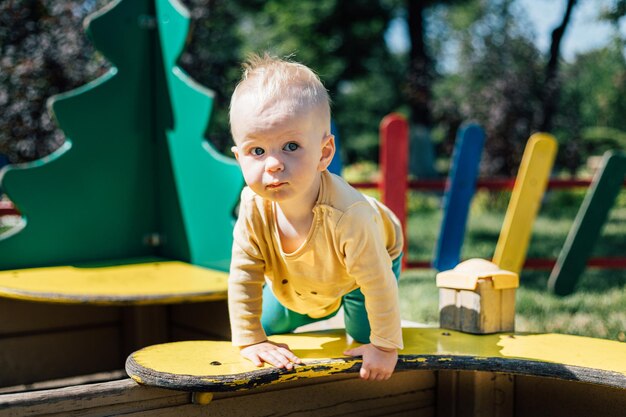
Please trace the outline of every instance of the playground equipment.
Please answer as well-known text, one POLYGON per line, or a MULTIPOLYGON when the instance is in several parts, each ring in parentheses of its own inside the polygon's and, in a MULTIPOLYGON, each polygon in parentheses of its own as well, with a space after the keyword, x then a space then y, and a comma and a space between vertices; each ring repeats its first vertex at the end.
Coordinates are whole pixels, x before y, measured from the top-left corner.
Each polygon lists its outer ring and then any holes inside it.
POLYGON ((543 133, 538 133, 531 136, 524 152, 515 184, 507 210, 493 258, 493 262, 503 269, 519 273, 521 270, 525 260, 533 226, 551 172, 557 149, 557 143, 553 136, 543 133))
POLYGON ((177 2, 144 0, 140 1, 115 1, 86 20, 87 32, 99 50, 112 61, 109 73, 81 88, 50 98, 49 107, 68 138, 63 146, 47 158, 28 164, 3 168, 2 187, 25 218, 23 226, 1 236, 0 253, 0 387, 121 369, 128 353, 144 345, 191 337, 227 337, 226 280, 232 240, 233 210, 244 182, 235 161, 216 152, 202 137, 212 107, 212 93, 194 82, 175 64, 188 32, 189 18, 177 2), (211 306, 203 302, 221 300, 211 306))
POLYGON ((461 253, 471 201, 475 193, 480 161, 485 137, 484 132, 481 127, 475 124, 468 124, 460 129, 455 142, 450 171, 443 200, 443 215, 433 260, 433 267, 440 271, 451 269, 461 261, 461 253))
MULTIPOLYGON (((367 382, 346 376, 358 374, 361 359, 345 357, 340 353, 349 345, 342 332, 332 331, 277 336, 275 340, 289 345, 305 362, 291 371, 270 367, 258 368, 245 360, 226 342, 180 342, 144 348, 129 357, 126 368, 133 379, 144 385, 200 393, 193 396, 198 404, 207 403, 208 412, 225 415, 232 411, 235 397, 239 407, 260 416, 266 413, 307 413, 318 415, 387 415, 398 414, 451 416, 470 415, 534 415, 619 415, 626 400, 623 395, 626 379, 623 356, 626 352, 626 346, 620 343, 565 335, 528 335, 502 334, 478 336, 432 328, 404 329, 405 350, 401 351, 397 371, 388 383, 367 382), (556 405, 549 395, 564 396, 576 392, 585 398, 570 397, 556 405), (616 360, 623 367, 617 373, 611 360, 616 360), (580 354, 597 350, 607 356, 580 354), (562 346, 572 346, 574 352, 564 352, 562 346), (618 403, 603 403, 606 399, 618 403), (582 405, 584 410, 574 408, 582 405)), ((193 410, 191 406, 171 407, 170 412, 193 410)))
POLYGON ((9 166, 2 177, 2 187, 25 218, 25 228, 0 241, 0 270, 107 261, 124 262, 133 258, 158 257, 182 260, 201 266, 227 270, 230 256, 227 244, 234 220, 232 212, 243 184, 237 164, 215 151, 202 137, 211 110, 213 94, 189 79, 174 62, 182 49, 188 28, 188 19, 177 12, 169 2, 143 1, 135 2, 115 2, 87 19, 88 32, 96 46, 114 65, 106 75, 83 87, 51 98, 48 105, 68 139, 61 148, 45 159, 20 166, 9 166), (160 18, 158 31, 147 23, 155 11, 160 18), (156 48, 157 54, 145 53, 156 48))
MULTIPOLYGON (((479 334, 514 331, 515 290, 519 285, 519 274, 524 263, 533 226, 548 180, 556 154, 557 147, 555 138, 547 134, 539 133, 532 136, 527 144, 521 163, 492 262, 479 259, 471 259, 460 263, 452 269, 437 274, 437 284, 439 292, 440 326, 446 328, 479 334)), ((477 168, 471 164, 471 159, 479 159, 480 152, 468 153, 464 160, 457 155, 454 163, 464 162, 469 165, 461 168, 469 174, 469 185, 463 190, 459 184, 454 185, 458 172, 451 173, 453 184, 447 191, 449 200, 464 204, 459 210, 466 216, 469 209, 469 202, 474 191, 474 185, 477 168)), ((462 230, 465 226, 465 217, 462 222, 455 224, 457 232, 455 237, 449 241, 453 248, 448 253, 458 257, 462 240, 462 230)), ((446 228, 450 222, 445 213, 442 229, 446 228)), ((440 246, 446 254, 444 245, 449 242, 443 241, 440 246)), ((442 264, 446 259, 451 260, 451 256, 442 260, 442 264)), ((444 210, 451 210, 448 206, 444 210)))
MULTIPOLYGON (((408 181, 404 172, 394 169, 386 170, 383 160, 400 160, 408 151, 401 138, 391 146, 383 146, 384 138, 395 136, 381 134, 381 179, 379 183, 353 183, 356 187, 366 189, 377 188, 398 190, 398 192, 384 194, 386 204, 393 205, 402 213, 406 196, 401 190, 439 191, 445 188, 443 203, 443 217, 433 259, 432 266, 439 270, 451 269, 459 262, 471 200, 477 188, 492 190, 513 190, 516 186, 521 187, 521 182, 523 170, 535 172, 522 163, 518 177, 519 181, 515 179, 477 179, 484 134, 479 126, 470 124, 460 130, 455 145, 449 177, 445 184, 439 180, 416 180, 408 181)), ((531 199, 525 204, 519 204, 519 197, 512 198, 507 211, 507 226, 510 230, 513 224, 515 207, 520 207, 524 214, 534 219, 542 194, 540 185, 546 180, 544 188, 559 189, 578 187, 589 187, 592 182, 584 179, 567 179, 549 178, 549 168, 539 166, 535 178, 528 181, 526 187, 535 187, 535 191, 517 192, 531 199), (528 206, 532 212, 524 213, 523 211, 534 198, 534 203, 528 206), (534 209, 535 214, 530 216, 534 209)), ((524 244, 523 258, 516 261, 529 269, 552 269, 557 262, 550 259, 526 259, 525 252, 532 227, 532 222, 526 226, 518 225, 516 230, 523 239, 518 242, 502 234, 498 243, 503 251, 505 241, 517 245, 524 244)), ((626 269, 626 259, 617 257, 607 258, 589 258, 587 253, 584 258, 588 267, 626 269)), ((536 148, 545 151, 548 159, 530 158, 534 143, 530 140, 525 151, 529 153, 526 159, 538 164, 549 162, 557 146, 546 145, 536 148)), ((424 261, 416 261, 404 258, 403 263, 410 268, 430 268, 432 263, 424 261)), ((615 198, 606 198, 600 202, 610 207, 615 198)), ((626 183, 618 173, 616 181, 623 187, 626 183)), ((514 233, 510 237, 519 236, 514 233)), ((619 187, 613 191, 619 191, 619 187)))
POLYGON ((495 416, 566 416, 570 417, 621 416, 626 405, 626 369, 624 365, 625 345, 621 343, 567 335, 545 334, 541 335, 503 334, 477 336, 433 328, 404 329, 406 349, 400 355, 399 367, 390 380, 383 383, 362 381, 357 377, 361 359, 343 357, 340 352, 348 345, 342 332, 335 331, 279 336, 274 340, 287 343, 303 358, 304 364, 290 371, 269 367, 258 368, 241 358, 228 342, 194 341, 152 346, 134 353, 128 360, 127 369, 134 379, 143 381, 141 386, 131 379, 24 394, 0 395, 0 416, 41 415, 45 414, 198 416, 215 415, 230 416, 295 415, 336 416, 340 415, 495 416))
MULTIPOLYGON (((550 135, 542 133, 532 135, 526 146, 506 213, 503 225, 494 254, 493 262, 502 268, 519 274, 524 264, 534 222, 547 186, 557 149, 556 140, 550 135)), ((443 216, 434 258, 433 266, 440 271, 450 269, 459 263, 467 219, 471 200, 475 192, 484 134, 478 125, 470 125, 461 131, 457 137, 451 170, 444 197, 443 216)))
POLYGON ((573 292, 577 281, 584 270, 588 259, 606 221, 609 212, 621 190, 626 172, 626 154, 619 152, 605 152, 601 164, 597 172, 581 206, 548 281, 548 288, 555 293, 561 295, 567 295, 573 292))
MULTIPOLYGON (((398 153, 396 149, 408 149, 408 144, 409 136, 407 120, 402 116, 398 114, 391 114, 384 117, 380 125, 379 133, 381 141, 380 150, 380 166, 382 175, 387 178, 405 178, 400 181, 390 181, 382 183, 381 192, 381 198, 383 203, 395 213, 401 223, 404 234, 406 236, 407 215, 406 204, 407 186, 408 152, 402 152, 398 153)), ((405 239, 403 251, 407 254, 407 240, 405 239)), ((407 262, 403 260, 403 268, 407 262)))
POLYGON ((519 277, 517 273, 500 269, 496 264, 482 259, 470 259, 459 264, 455 268, 437 274, 436 281, 439 293, 440 327, 475 334, 485 334, 503 332, 512 332, 515 328, 515 294, 519 284, 519 277))
MULTIPOLYGON (((453 416, 470 415, 619 415, 626 405, 626 348, 622 343, 565 335, 500 334, 476 336, 443 329, 404 329, 405 344, 396 373, 388 383, 365 382, 357 377, 360 359, 343 357, 340 352, 349 345, 342 330, 276 337, 290 345, 306 362, 290 372, 270 367, 257 368, 239 356, 229 343, 224 301, 198 302, 224 298, 223 273, 205 267, 224 268, 224 252, 230 249, 231 212, 242 182, 232 162, 218 155, 201 140, 199 122, 206 114, 206 96, 173 65, 174 50, 180 51, 188 21, 180 4, 173 0, 119 0, 89 20, 89 31, 117 67, 103 79, 53 101, 53 107, 71 142, 47 160, 7 171, 3 184, 27 220, 25 227, 0 243, 0 316, 0 386, 20 385, 24 387, 0 388, 0 416, 43 415, 291 415, 386 415, 399 414, 453 416), (90 115, 83 127, 75 106, 91 109, 99 97, 110 117, 90 115), (112 150, 129 146, 129 155, 121 155, 113 173, 98 159, 112 150), (203 204, 215 209, 218 220, 196 218, 203 204), (141 52, 162 50, 165 72, 159 65, 141 52), (199 111, 192 120, 180 112, 188 101, 199 111), (105 205, 89 218, 93 202, 107 200, 123 206, 105 205), (132 380, 115 373, 125 361, 132 380), (174 288, 186 288, 182 295, 160 287, 174 282, 174 288), (128 76, 138 85, 133 89, 119 87, 128 76), (141 55, 149 61, 128 61, 128 55, 141 55), (183 135, 180 119, 194 128, 183 135), (114 290, 108 284, 112 282, 125 284, 114 290), (101 34, 111 31, 111 44, 101 34), (118 180, 126 193, 116 193, 118 180), (60 202, 49 188, 62 193, 60 202), (203 232, 211 237, 204 248, 203 232), (67 229, 47 222, 67 223, 67 229), (126 235, 120 225, 133 227, 126 235), (48 217, 47 208, 61 217, 48 217), (88 246, 93 243, 102 249, 101 253, 88 246), (82 375, 106 371, 104 376, 82 375), (113 143, 125 131, 124 141, 113 143), (177 49, 168 43, 178 39, 177 49), (146 103, 143 97, 159 97, 146 103), (145 109, 155 103, 154 112, 145 109)), ((382 124, 404 137, 401 119, 382 124)))

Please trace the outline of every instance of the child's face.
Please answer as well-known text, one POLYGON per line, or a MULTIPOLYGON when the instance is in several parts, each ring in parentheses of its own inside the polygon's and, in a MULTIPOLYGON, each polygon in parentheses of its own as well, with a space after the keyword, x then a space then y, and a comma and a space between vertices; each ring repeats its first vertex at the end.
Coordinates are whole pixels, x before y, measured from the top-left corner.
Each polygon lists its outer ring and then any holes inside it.
POLYGON ((232 130, 236 146, 232 149, 240 165, 247 185, 257 194, 266 199, 278 202, 313 203, 317 197, 320 178, 319 173, 326 169, 334 154, 334 139, 328 130, 328 121, 322 116, 323 112, 316 109, 307 109, 294 113, 287 110, 284 102, 260 105, 255 105, 251 98, 241 97, 231 120, 232 130))

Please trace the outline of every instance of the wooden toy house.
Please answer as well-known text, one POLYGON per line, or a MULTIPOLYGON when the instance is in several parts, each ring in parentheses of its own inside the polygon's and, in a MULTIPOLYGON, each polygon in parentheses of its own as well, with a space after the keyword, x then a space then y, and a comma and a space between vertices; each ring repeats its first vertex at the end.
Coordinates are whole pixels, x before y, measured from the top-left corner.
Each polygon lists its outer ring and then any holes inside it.
POLYGON ((497 265, 489 261, 481 259, 470 259, 457 265, 454 269, 438 273, 436 279, 439 293, 440 326, 444 328, 477 334, 483 334, 514 331, 515 301, 515 293, 519 283, 518 274, 500 269, 497 265))

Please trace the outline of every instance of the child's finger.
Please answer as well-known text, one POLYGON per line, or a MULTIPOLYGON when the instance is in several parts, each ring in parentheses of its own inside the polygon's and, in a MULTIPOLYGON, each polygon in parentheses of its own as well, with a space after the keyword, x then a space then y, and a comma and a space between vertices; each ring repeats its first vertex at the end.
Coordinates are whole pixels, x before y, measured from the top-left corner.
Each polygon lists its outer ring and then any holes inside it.
POLYGON ((248 356, 248 358, 255 366, 259 367, 263 366, 263 362, 259 356, 260 355, 254 355, 248 356))
POLYGON ((292 366, 289 360, 277 350, 272 350, 274 351, 269 351, 263 352, 262 359, 274 366, 281 368, 286 368, 290 369, 292 366))
POLYGON ((296 356, 293 352, 286 348, 282 348, 278 350, 291 362, 300 364, 301 362, 300 358, 296 356))
POLYGON ((358 348, 349 349, 343 352, 344 355, 349 356, 362 356, 362 350, 360 347, 358 348))
POLYGON ((370 370, 364 366, 362 366, 360 370, 360 377, 365 380, 368 380, 370 376, 370 370))

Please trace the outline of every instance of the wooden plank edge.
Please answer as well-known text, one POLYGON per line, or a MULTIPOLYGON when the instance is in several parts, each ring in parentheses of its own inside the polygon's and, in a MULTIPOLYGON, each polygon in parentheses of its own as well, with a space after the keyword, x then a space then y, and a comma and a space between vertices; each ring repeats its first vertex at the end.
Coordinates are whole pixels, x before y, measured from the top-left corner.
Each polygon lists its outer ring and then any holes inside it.
POLYGON ((53 379, 45 381, 0 388, 0 396, 6 394, 13 394, 37 391, 62 388, 66 387, 98 383, 114 381, 115 380, 127 379, 128 377, 124 370, 116 370, 112 371, 100 372, 86 375, 74 376, 65 378, 53 379))
POLYGON ((55 413, 67 413, 78 410, 86 411, 90 408, 107 407, 127 403, 136 403, 172 397, 179 397, 176 402, 182 404, 190 402, 190 397, 188 393, 151 387, 140 386, 130 379, 113 381, 37 391, 0 395, 0 415, 37 415, 55 413))
POLYGON ((23 291, 8 288, 4 287, 0 287, 0 297, 17 300, 58 304, 74 304, 108 306, 149 305, 189 303, 227 300, 227 290, 205 294, 199 293, 179 294, 173 296, 169 294, 147 296, 143 295, 131 296, 92 296, 52 293, 42 293, 23 291))
MULTIPOLYGON (((291 370, 269 367, 260 368, 246 373, 218 376, 202 376, 180 375, 154 371, 137 364, 131 354, 126 361, 126 372, 140 384, 175 390, 195 392, 227 392, 252 389, 258 387, 306 378, 315 378, 338 374, 358 374, 362 361, 358 358, 341 358, 310 361, 301 365, 297 365, 291 370)), ((615 388, 626 389, 626 375, 618 372, 547 362, 520 359, 446 355, 400 355, 395 371, 420 370, 434 370, 480 371, 544 377, 595 384, 615 388)))

